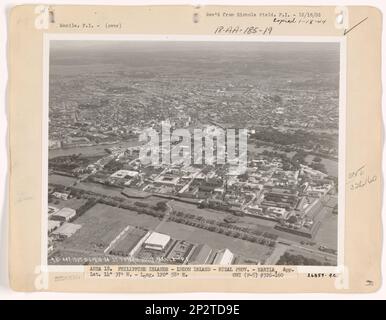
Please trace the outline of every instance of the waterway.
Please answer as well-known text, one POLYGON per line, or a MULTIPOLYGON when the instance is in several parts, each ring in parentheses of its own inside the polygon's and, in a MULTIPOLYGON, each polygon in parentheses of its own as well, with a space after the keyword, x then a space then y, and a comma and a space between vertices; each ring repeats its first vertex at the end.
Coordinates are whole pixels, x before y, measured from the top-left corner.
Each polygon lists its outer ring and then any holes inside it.
POLYGON ((137 138, 133 138, 126 141, 109 144, 103 144, 91 146, 79 147, 70 148, 50 149, 49 152, 49 159, 51 159, 60 156, 68 156, 74 154, 79 154, 93 156, 98 155, 102 155, 106 154, 105 148, 120 147, 127 147, 125 148, 136 146, 142 144, 137 138))

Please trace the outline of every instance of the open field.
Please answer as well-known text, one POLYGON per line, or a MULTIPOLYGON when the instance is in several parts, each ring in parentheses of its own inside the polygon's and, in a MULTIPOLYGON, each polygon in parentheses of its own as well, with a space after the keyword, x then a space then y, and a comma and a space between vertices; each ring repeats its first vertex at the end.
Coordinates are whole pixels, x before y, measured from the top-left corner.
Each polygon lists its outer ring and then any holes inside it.
MULTIPOLYGON (((335 177, 338 177, 338 161, 324 158, 320 158, 323 160, 321 162, 325 167, 328 175, 335 177)), ((305 157, 306 162, 311 163, 314 158, 314 156, 313 155, 309 155, 305 157)))
POLYGON ((49 183, 58 184, 65 186, 71 186, 78 180, 74 177, 72 177, 55 174, 52 174, 48 176, 48 181, 49 183))
MULTIPOLYGON (((73 236, 63 241, 58 248, 63 253, 78 252, 86 256, 100 255, 125 227, 130 225, 136 227, 153 230, 160 223, 159 219, 143 214, 139 214, 128 210, 112 207, 102 204, 97 204, 81 216, 75 222, 83 226, 73 236)), ((183 240, 198 244, 206 244, 215 249, 221 249, 228 248, 234 253, 241 256, 251 258, 258 260, 269 255, 271 249, 265 246, 240 239, 237 239, 205 230, 171 222, 164 222, 157 231, 163 233, 167 234, 176 239, 183 240)), ((143 234, 137 230, 130 228, 126 235, 121 238, 113 248, 116 251, 128 251, 140 237, 143 234)))
MULTIPOLYGON (((116 252, 127 254, 140 238, 140 234, 131 234, 132 227, 154 230, 159 225, 157 231, 169 235, 173 238, 187 241, 198 244, 204 243, 215 249, 221 249, 228 248, 238 256, 260 261, 264 260, 272 253, 272 248, 262 245, 197 228, 173 222, 165 222, 161 224, 159 219, 145 214, 141 214, 125 209, 113 207, 102 204, 97 204, 73 222, 83 226, 73 236, 60 243, 58 247, 61 253, 68 252, 78 252, 86 257, 102 254, 111 243, 126 227, 130 226, 130 231, 117 241, 112 248, 116 252)), ((331 211, 336 202, 336 198, 332 197, 320 211, 317 218, 322 220, 321 228, 314 239, 317 243, 332 248, 336 248, 336 239, 332 235, 336 233, 336 216, 332 215, 331 211)), ((305 238, 274 229, 275 222, 249 216, 240 217, 234 225, 260 231, 262 235, 265 232, 276 235, 281 239, 296 243, 300 243, 305 238)), ((194 205, 173 200, 168 202, 176 211, 180 211, 216 221, 222 222, 229 213, 206 208, 202 209, 194 205)), ((82 188, 99 193, 107 193, 111 196, 121 196, 119 189, 88 182, 77 184, 82 188)), ((152 196, 143 201, 152 204, 166 200, 152 196)), ((57 179, 62 180, 61 176, 52 175, 57 179)), ((133 202, 138 200, 133 199, 126 201, 133 202)), ((63 201, 65 207, 68 203, 63 201)), ((74 201, 83 201, 75 199, 74 201)))
POLYGON ((160 220, 148 215, 140 215, 137 213, 128 210, 116 208, 101 204, 97 204, 77 219, 74 223, 82 225, 82 228, 76 232, 73 236, 63 241, 60 246, 64 249, 79 249, 94 252, 103 252, 122 230, 128 225, 152 229, 159 224, 160 220))
POLYGON ((338 233, 338 214, 332 214, 334 208, 337 204, 338 200, 336 196, 331 196, 327 202, 322 209, 320 216, 321 225, 314 239, 314 241, 321 245, 325 246, 332 249, 337 249, 338 233))
POLYGON ((314 239, 314 241, 321 245, 325 246, 332 249, 337 249, 337 238, 335 235, 337 234, 338 224, 337 220, 339 215, 333 214, 329 211, 329 212, 325 214, 324 218, 318 232, 317 233, 314 239))
POLYGON ((130 226, 129 230, 128 231, 122 238, 118 240, 115 246, 113 246, 109 252, 111 254, 121 254, 128 255, 142 237, 147 233, 145 230, 137 228, 130 226))
POLYGON ((263 257, 270 252, 271 249, 265 246, 247 241, 230 237, 205 230, 196 228, 173 222, 165 222, 158 230, 158 232, 168 234, 173 238, 199 244, 206 244, 214 249, 222 249, 227 248, 235 254, 250 258, 259 259, 263 257))

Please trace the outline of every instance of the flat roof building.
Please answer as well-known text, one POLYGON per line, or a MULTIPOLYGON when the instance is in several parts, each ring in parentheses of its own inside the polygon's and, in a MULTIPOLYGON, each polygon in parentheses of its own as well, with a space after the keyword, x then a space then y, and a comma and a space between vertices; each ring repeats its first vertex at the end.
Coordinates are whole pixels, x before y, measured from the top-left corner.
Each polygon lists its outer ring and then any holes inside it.
POLYGON ((72 236, 75 232, 81 228, 81 225, 70 223, 64 223, 64 224, 52 233, 55 235, 67 237, 68 237, 72 236))
POLYGON ((232 264, 232 263, 234 256, 232 252, 228 249, 225 249, 218 251, 213 262, 214 265, 228 265, 232 264))
POLYGON ((139 173, 137 171, 129 170, 119 170, 117 171, 110 176, 113 178, 121 178, 119 179, 130 177, 128 178, 133 178, 137 176, 138 176, 139 173))
POLYGON ((167 235, 155 232, 152 232, 149 237, 145 240, 144 244, 144 248, 149 249, 161 251, 165 249, 171 239, 169 235, 167 235))
POLYGON ((71 220, 76 214, 76 210, 71 208, 62 208, 62 209, 55 213, 51 215, 52 220, 67 221, 71 220))
POLYGON ((52 215, 53 214, 54 214, 59 211, 59 209, 53 206, 48 206, 48 216, 52 215))
POLYGON ((59 227, 60 227, 60 226, 62 222, 60 221, 48 220, 48 233, 50 233, 59 227))
POLYGON ((54 192, 52 195, 55 197, 59 199, 66 200, 68 199, 69 195, 68 193, 62 192, 54 192))

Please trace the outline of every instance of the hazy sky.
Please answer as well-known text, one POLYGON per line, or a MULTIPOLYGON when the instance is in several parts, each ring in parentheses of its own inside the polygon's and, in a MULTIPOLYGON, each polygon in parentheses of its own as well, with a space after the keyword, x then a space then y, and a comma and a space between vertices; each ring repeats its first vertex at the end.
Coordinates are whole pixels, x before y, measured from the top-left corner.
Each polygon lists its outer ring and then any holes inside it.
POLYGON ((198 41, 132 41, 128 40, 120 41, 98 40, 99 41, 69 40, 51 40, 50 45, 52 51, 68 51, 115 50, 143 52, 166 51, 192 51, 197 50, 201 51, 206 50, 235 51, 299 51, 332 51, 339 52, 339 43, 333 42, 266 42, 258 41, 254 42, 238 41, 215 41, 211 42, 205 41, 202 42, 198 41))

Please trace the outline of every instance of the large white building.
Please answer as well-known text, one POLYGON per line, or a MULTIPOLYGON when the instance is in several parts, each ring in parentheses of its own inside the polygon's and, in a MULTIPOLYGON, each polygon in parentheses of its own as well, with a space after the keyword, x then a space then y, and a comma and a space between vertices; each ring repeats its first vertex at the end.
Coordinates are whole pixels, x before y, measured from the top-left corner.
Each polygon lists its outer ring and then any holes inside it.
POLYGON ((53 206, 48 206, 48 216, 52 216, 50 215, 54 214, 59 211, 59 209, 53 206))
POLYGON ((233 258, 234 258, 234 254, 228 249, 225 249, 218 251, 213 262, 214 265, 228 265, 232 264, 233 258))
POLYGON ((50 233, 56 229, 60 227, 62 222, 58 221, 50 220, 48 220, 48 233, 50 233))
POLYGON ((55 213, 51 215, 52 219, 55 220, 65 221, 67 222, 74 217, 75 217, 77 211, 71 208, 62 208, 62 209, 55 213))
POLYGON ((274 207, 272 206, 267 208, 267 213, 268 213, 275 216, 277 218, 285 218, 285 217, 287 213, 286 209, 279 207, 274 207))
POLYGON ((53 235, 65 237, 71 237, 75 232, 81 228, 81 225, 70 223, 64 223, 64 224, 53 232, 53 235))
POLYGON ((145 240, 144 245, 145 249, 151 249, 160 251, 164 250, 171 239, 170 236, 163 234, 155 232, 152 232, 149 237, 145 240))
POLYGON ((119 170, 117 171, 111 175, 111 178, 128 178, 126 177, 132 178, 137 177, 139 173, 137 171, 129 170, 119 170))

